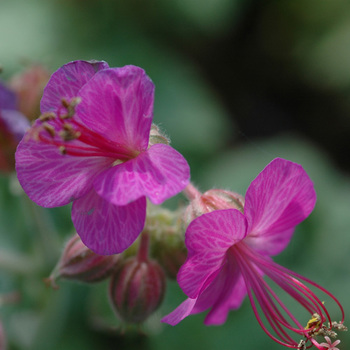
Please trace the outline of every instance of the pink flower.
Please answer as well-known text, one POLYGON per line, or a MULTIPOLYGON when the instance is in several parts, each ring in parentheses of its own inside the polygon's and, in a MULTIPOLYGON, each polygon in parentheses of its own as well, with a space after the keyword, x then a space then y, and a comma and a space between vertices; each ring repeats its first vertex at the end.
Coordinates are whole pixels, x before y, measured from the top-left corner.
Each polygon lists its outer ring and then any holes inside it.
POLYGON ((340 349, 336 347, 340 342, 340 340, 336 340, 333 344, 328 336, 325 336, 325 341, 326 339, 327 343, 323 343, 325 342, 319 344, 319 345, 324 347, 325 349, 332 350, 338 350, 340 349))
POLYGON ((280 253, 288 244, 292 236, 295 226, 306 218, 314 208, 316 196, 311 180, 300 165, 281 159, 275 159, 261 172, 248 188, 245 199, 244 213, 237 209, 216 210, 202 215, 191 222, 187 229, 185 242, 188 250, 188 256, 177 277, 179 285, 189 298, 162 321, 174 325, 189 315, 210 310, 205 319, 206 325, 218 325, 224 323, 230 310, 238 309, 247 293, 258 322, 269 336, 279 343, 287 346, 297 348, 299 343, 290 336, 291 330, 307 340, 323 327, 323 322, 331 317, 322 302, 308 286, 312 286, 334 299, 343 312, 339 303, 330 293, 313 282, 273 262, 270 256, 280 253), (306 311, 306 318, 301 321, 286 306, 276 293, 275 288, 279 287, 306 311), (309 314, 314 316, 315 322, 305 322, 310 318, 309 314), (269 283, 264 279, 263 274, 270 279, 269 283))
POLYGON ((66 64, 53 74, 45 89, 41 103, 42 116, 37 120, 21 142, 16 153, 16 169, 20 183, 30 198, 39 205, 46 207, 58 207, 72 202, 72 219, 75 227, 83 242, 92 250, 101 255, 120 253, 131 245, 143 229, 146 209, 146 197, 153 203, 157 205, 181 191, 189 182, 189 167, 182 155, 166 144, 148 145, 153 114, 154 84, 140 67, 126 66, 122 68, 109 68, 106 62, 96 62, 77 61, 66 64))

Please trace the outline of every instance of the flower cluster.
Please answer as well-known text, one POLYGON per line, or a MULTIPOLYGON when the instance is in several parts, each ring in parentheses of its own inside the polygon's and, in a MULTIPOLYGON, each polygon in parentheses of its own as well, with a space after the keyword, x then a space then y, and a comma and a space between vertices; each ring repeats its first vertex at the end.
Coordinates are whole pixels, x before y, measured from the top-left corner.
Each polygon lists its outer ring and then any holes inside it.
POLYGON ((53 74, 44 90, 41 106, 41 115, 23 137, 16 151, 16 167, 18 178, 27 195, 36 203, 45 207, 62 206, 72 202, 72 220, 78 235, 70 240, 50 280, 52 284, 57 276, 88 282, 94 282, 110 277, 109 297, 114 311, 126 322, 141 323, 161 304, 165 290, 165 277, 177 277, 177 281, 188 298, 162 321, 174 326, 190 315, 209 310, 205 319, 206 325, 219 325, 225 322, 230 311, 239 308, 246 296, 261 327, 274 341, 289 348, 304 349, 314 346, 320 350, 336 348, 340 341, 331 339, 337 336, 335 330, 345 330, 343 309, 339 301, 328 291, 314 282, 274 262, 271 257, 282 252, 291 240, 295 227, 309 216, 316 204, 316 195, 312 181, 300 165, 280 158, 274 159, 250 185, 245 196, 221 189, 212 189, 202 194, 189 182, 190 174, 189 167, 184 157, 169 145, 169 141, 152 122, 153 114, 154 85, 143 69, 135 66, 111 68, 103 61, 77 61, 66 64, 53 74), (183 190, 190 203, 169 214, 166 210, 157 209, 163 202, 183 190), (324 299, 335 303, 339 310, 340 322, 333 321, 324 299), (295 306, 289 307, 282 294, 295 306))

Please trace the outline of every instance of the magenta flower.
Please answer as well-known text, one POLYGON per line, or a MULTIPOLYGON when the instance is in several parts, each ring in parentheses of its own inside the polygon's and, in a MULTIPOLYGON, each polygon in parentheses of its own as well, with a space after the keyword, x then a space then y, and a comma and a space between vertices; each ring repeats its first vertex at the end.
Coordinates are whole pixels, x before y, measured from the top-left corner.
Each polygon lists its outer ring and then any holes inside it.
POLYGON ((101 255, 105 255, 122 252, 132 244, 143 228, 145 219, 146 205, 146 197, 153 203, 157 205, 181 191, 189 182, 189 167, 182 155, 166 144, 149 144, 149 140, 153 114, 154 85, 142 69, 134 66, 126 66, 122 68, 109 68, 106 62, 94 62, 76 61, 65 65, 53 74, 45 89, 41 103, 42 116, 37 120, 21 142, 16 153, 16 167, 19 181, 30 198, 39 205, 46 207, 58 207, 72 202, 72 219, 75 227, 83 242, 92 250, 101 255))
POLYGON ((336 299, 327 291, 313 282, 273 262, 270 256, 280 253, 288 244, 296 225, 305 219, 315 207, 316 195, 311 180, 300 165, 281 159, 275 159, 261 172, 248 188, 245 199, 244 213, 236 209, 217 210, 202 215, 191 222, 187 229, 185 242, 188 250, 188 256, 178 275, 178 283, 188 298, 180 306, 161 321, 174 325, 189 315, 210 310, 205 319, 206 325, 218 325, 224 323, 230 310, 238 308, 247 294, 258 322, 269 336, 279 343, 294 348, 298 348, 298 342, 291 337, 291 331, 308 340, 322 328, 324 330, 323 322, 331 319, 323 303, 310 288, 310 286, 335 300, 343 313, 342 308, 336 299), (274 290, 278 287, 299 304, 298 308, 306 310, 305 319, 300 321, 287 307, 274 290), (265 281, 264 275, 269 278, 269 282, 265 281))

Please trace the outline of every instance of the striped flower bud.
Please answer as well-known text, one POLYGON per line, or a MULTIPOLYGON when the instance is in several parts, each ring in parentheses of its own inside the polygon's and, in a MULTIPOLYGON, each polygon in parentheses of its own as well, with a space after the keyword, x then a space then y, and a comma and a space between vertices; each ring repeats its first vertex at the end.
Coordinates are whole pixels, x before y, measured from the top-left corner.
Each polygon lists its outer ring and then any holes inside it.
POLYGON ((123 263, 119 264, 117 269, 111 277, 109 288, 109 296, 112 307, 119 318, 128 323, 141 323, 147 319, 160 305, 164 297, 166 285, 166 280, 164 272, 158 263, 148 258, 148 243, 149 237, 143 234, 141 241, 140 248, 137 256, 126 259, 123 263))
POLYGON ((91 283, 98 282, 109 277, 116 267, 116 265, 120 259, 120 255, 108 255, 110 256, 98 255, 84 245, 79 236, 75 233, 71 238, 66 245, 62 255, 57 265, 51 275, 46 281, 54 287, 56 287, 55 281, 59 278, 63 278, 82 282, 91 283))

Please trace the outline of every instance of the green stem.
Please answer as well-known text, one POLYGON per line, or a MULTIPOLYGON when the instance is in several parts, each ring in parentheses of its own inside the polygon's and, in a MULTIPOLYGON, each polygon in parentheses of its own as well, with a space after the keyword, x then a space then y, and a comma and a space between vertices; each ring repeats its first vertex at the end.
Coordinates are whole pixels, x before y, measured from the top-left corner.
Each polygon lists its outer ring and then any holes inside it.
POLYGON ((33 227, 33 229, 38 236, 38 239, 40 243, 40 247, 41 252, 46 264, 51 264, 55 263, 59 255, 60 247, 60 242, 58 238, 58 234, 55 229, 50 217, 48 216, 47 209, 39 207, 26 196, 24 196, 24 209, 29 212, 30 218, 26 220, 30 220, 33 227))
POLYGON ((141 236, 141 240, 139 245, 137 257, 139 262, 146 262, 148 259, 149 249, 150 237, 148 233, 144 232, 142 232, 141 236))

